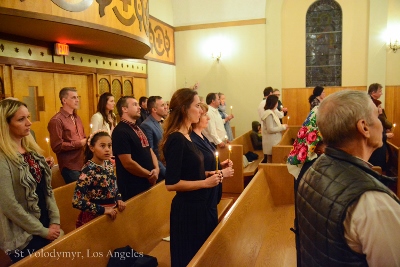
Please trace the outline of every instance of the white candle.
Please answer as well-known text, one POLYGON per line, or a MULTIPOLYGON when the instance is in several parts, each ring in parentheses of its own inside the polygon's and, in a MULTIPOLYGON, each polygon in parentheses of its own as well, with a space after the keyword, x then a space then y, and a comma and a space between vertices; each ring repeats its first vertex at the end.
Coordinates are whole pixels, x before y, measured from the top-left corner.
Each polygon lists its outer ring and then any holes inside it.
POLYGON ((46 137, 45 139, 47 144, 48 150, 48 154, 50 157, 50 149, 49 138, 46 137))
POLYGON ((228 165, 230 161, 231 149, 231 145, 228 146, 229 151, 228 158, 228 165))
POLYGON ((231 114, 232 116, 232 112, 233 106, 230 106, 231 114))
POLYGON ((216 162, 216 171, 218 171, 218 152, 215 152, 216 162))

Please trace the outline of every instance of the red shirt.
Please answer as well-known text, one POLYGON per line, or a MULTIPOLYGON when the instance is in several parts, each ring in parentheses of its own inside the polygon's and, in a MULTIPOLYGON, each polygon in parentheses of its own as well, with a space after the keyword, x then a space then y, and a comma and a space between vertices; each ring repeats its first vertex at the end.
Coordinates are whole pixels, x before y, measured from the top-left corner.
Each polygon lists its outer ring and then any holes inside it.
POLYGON ((60 171, 66 166, 68 169, 80 171, 84 165, 83 158, 83 147, 81 143, 82 139, 86 138, 82 122, 79 116, 75 114, 70 114, 61 107, 59 112, 50 119, 48 126, 48 130, 50 134, 50 141, 51 147, 57 157, 60 171))

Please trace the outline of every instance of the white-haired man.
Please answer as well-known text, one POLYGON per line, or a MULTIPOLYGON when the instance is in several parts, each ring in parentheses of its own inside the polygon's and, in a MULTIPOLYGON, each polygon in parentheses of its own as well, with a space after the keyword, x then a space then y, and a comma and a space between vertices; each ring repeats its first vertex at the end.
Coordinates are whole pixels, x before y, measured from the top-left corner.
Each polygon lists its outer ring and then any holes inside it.
POLYGON ((381 182, 386 178, 371 170, 367 161, 374 150, 382 145, 382 125, 378 117, 378 110, 366 92, 345 90, 330 95, 320 104, 317 117, 317 124, 326 145, 325 154, 320 157, 305 174, 299 186, 296 198, 300 240, 301 266, 400 266, 400 200, 381 182))

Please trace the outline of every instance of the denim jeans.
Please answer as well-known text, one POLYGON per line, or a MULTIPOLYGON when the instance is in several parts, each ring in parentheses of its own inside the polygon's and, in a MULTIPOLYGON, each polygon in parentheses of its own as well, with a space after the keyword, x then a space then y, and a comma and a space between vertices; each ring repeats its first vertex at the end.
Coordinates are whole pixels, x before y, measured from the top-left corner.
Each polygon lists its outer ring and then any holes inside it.
POLYGON ((80 171, 73 170, 67 169, 69 168, 64 167, 61 172, 62 176, 63 177, 66 184, 72 183, 77 181, 80 175, 80 171))

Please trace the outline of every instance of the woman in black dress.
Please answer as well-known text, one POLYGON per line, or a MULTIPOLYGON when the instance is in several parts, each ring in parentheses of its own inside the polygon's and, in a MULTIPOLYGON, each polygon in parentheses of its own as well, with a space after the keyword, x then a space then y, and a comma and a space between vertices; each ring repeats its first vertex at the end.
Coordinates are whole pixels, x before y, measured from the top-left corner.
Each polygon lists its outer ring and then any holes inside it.
POLYGON ((171 266, 175 267, 180 266, 186 266, 197 252, 207 238, 209 229, 208 225, 212 219, 209 215, 208 208, 208 201, 213 187, 217 186, 222 180, 222 175, 216 174, 214 170, 206 172, 204 168, 204 159, 203 155, 192 141, 190 137, 191 128, 191 124, 198 122, 202 112, 199 106, 200 101, 196 91, 187 88, 183 88, 176 91, 172 97, 170 104, 170 114, 163 124, 164 130, 164 134, 160 144, 161 159, 165 159, 166 165, 166 188, 170 191, 176 191, 176 195, 173 200, 171 205, 170 222, 170 232, 171 240, 170 244, 171 258, 171 266))
MULTIPOLYGON (((211 171, 216 170, 216 160, 215 155, 216 149, 202 133, 203 129, 207 128, 208 122, 210 119, 207 113, 208 111, 208 107, 205 103, 200 103, 200 107, 202 110, 202 114, 198 123, 192 124, 193 131, 190 133, 190 137, 197 147, 202 153, 204 157, 204 166, 206 171, 211 171)), ((208 229, 207 230, 209 236, 218 224, 218 217, 217 206, 221 198, 222 194, 222 179, 221 183, 215 187, 211 188, 210 196, 208 202, 208 207, 209 217, 211 220, 207 225, 208 229)), ((218 164, 218 168, 219 172, 222 172, 223 178, 233 176, 234 172, 232 167, 233 165, 232 161, 226 160, 218 164)))

